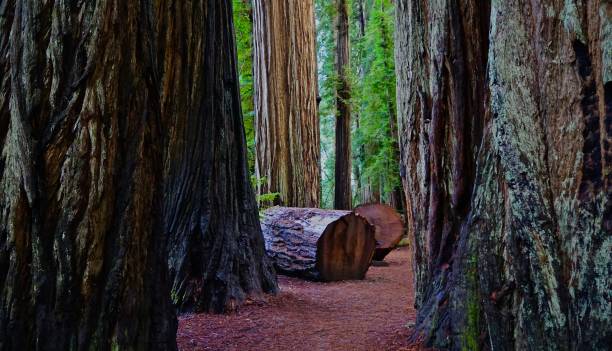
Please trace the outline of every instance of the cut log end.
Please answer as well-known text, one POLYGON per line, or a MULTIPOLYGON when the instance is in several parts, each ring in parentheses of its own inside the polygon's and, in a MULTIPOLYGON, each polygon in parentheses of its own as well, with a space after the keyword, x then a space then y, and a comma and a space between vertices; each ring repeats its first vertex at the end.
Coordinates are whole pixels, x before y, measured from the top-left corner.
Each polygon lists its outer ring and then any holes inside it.
POLYGON ((262 220, 262 228, 266 244, 266 250, 280 272, 305 278, 326 281, 332 281, 364 278, 373 256, 376 245, 374 234, 375 228, 363 218, 350 211, 324 210, 309 208, 296 208, 274 207, 265 211, 262 220))
POLYGON ((317 270, 320 274, 320 279, 326 281, 332 281, 354 279, 363 279, 371 262, 376 246, 376 242, 374 236, 374 228, 366 221, 361 217, 357 216, 353 213, 350 213, 329 224, 323 234, 319 239, 317 245, 317 270))
POLYGON ((386 257, 388 253, 392 251, 400 241, 404 232, 404 227, 400 215, 390 206, 382 204, 368 204, 359 206, 353 211, 358 215, 363 217, 370 223, 375 226, 375 231, 376 247, 373 259, 377 261, 381 261, 386 257))

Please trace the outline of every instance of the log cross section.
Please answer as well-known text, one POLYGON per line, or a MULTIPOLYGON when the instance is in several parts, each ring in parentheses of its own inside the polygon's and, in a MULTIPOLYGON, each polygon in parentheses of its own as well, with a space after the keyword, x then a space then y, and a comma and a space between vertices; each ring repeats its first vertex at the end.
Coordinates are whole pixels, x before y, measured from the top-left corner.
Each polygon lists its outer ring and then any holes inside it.
POLYGON ((390 252, 395 248, 403 236, 404 230, 402 219, 395 209, 385 204, 363 204, 353 210, 358 215, 364 217, 370 223, 375 226, 375 230, 376 248, 373 259, 381 262, 386 256, 390 252))
POLYGON ((264 212, 262 220, 262 228, 265 240, 267 252, 280 272, 309 279, 328 281, 355 279, 363 279, 371 262, 376 244, 374 236, 374 228, 365 218, 361 217, 350 211, 328 210, 305 208, 272 207, 264 212))

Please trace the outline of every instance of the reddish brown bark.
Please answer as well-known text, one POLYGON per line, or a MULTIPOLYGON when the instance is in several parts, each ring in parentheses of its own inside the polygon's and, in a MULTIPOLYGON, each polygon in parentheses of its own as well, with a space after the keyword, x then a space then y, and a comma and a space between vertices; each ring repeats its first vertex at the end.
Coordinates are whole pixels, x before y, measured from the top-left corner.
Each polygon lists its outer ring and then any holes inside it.
POLYGON ((254 196, 249 183, 236 71, 231 4, 221 0, 188 2, 158 1, 127 2, 108 0, 81 2, 0 1, 0 251, 0 350, 175 350, 176 317, 171 301, 167 268, 169 262, 180 309, 186 300, 204 311, 232 309, 248 295, 276 289, 273 270, 265 257, 254 196))
POLYGON ((313 0, 254 0, 254 30, 254 76, 257 156, 256 165, 256 176, 259 180, 258 190, 259 194, 280 193, 279 203, 285 206, 308 207, 318 207, 320 203, 320 146, 318 104, 317 100, 318 92, 314 6, 313 0))
POLYGON ((163 131, 158 99, 155 35, 151 23, 157 20, 149 3, 112 1, 68 2, 43 2, 36 0, 0 1, 0 219, 0 350, 175 350, 176 319, 169 295, 162 215, 162 189, 163 131))
POLYGON ((394 208, 381 204, 368 204, 362 205, 355 208, 354 212, 358 215, 364 218, 375 227, 376 248, 373 259, 380 261, 384 259, 387 254, 393 250, 400 241, 404 233, 404 227, 401 218, 394 208))
POLYGON ((338 77, 336 96, 336 126, 335 131, 336 135, 335 140, 335 185, 334 208, 347 210, 352 208, 351 173, 351 111, 350 106, 351 92, 349 79, 350 65, 349 32, 348 5, 346 0, 336 0, 337 11, 336 66, 338 77))

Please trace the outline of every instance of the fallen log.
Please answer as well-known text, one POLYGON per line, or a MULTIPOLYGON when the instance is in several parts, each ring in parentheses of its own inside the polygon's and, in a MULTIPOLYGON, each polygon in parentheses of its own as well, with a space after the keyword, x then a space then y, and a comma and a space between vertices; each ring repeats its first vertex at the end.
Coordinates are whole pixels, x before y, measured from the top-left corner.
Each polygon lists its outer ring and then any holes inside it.
POLYGON ((367 204, 361 205, 354 209, 354 212, 363 217, 370 223, 375 226, 375 230, 376 248, 374 253, 373 260, 382 261, 389 252, 395 248, 402 238, 404 231, 404 227, 400 216, 395 209, 387 205, 381 204, 367 204))
POLYGON ((309 208, 272 207, 264 212, 261 223, 267 252, 279 272, 314 280, 329 281, 356 279, 363 279, 371 262, 376 244, 374 236, 374 227, 365 219, 350 211, 328 210, 309 208))

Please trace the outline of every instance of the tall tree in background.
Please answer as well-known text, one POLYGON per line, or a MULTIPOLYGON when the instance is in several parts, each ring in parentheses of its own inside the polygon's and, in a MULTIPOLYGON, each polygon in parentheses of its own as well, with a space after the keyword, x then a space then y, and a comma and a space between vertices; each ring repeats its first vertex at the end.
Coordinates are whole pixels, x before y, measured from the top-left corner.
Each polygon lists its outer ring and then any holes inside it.
MULTIPOLYGON (((374 202, 384 202, 402 208, 403 196, 399 174, 399 156, 397 142, 396 124, 395 87, 395 68, 393 50, 394 7, 392 0, 356 0, 347 2, 352 14, 349 18, 350 66, 345 72, 350 85, 350 99, 344 102, 350 105, 351 118, 351 161, 354 180, 351 185, 354 204, 374 202)), ((337 28, 338 6, 337 2, 317 0, 317 28, 319 64, 319 75, 321 91, 321 136, 323 207, 330 207, 334 206, 335 168, 336 156, 334 152, 335 125, 337 120, 339 75, 337 68, 337 28)))
POLYGON ((234 23, 238 61, 238 69, 240 84, 240 94, 244 125, 247 144, 249 174, 254 179, 256 154, 255 149, 254 93, 253 80, 253 31, 252 4, 251 0, 233 0, 233 5, 234 23))
MULTIPOLYGON (((166 15, 153 9, 151 3, 104 0, 81 2, 42 2, 38 0, 2 0, 0 4, 0 138, 2 151, 0 158, 0 350, 175 350, 176 320, 169 296, 162 216, 162 172, 163 140, 157 81, 156 48, 153 14, 166 15)), ((182 27, 172 27, 184 35, 182 27)))
POLYGON ((337 102, 336 119, 336 134, 335 177, 334 208, 339 209, 352 209, 351 175, 351 124, 350 115, 351 111, 350 104, 351 93, 349 73, 350 67, 349 30, 349 26, 348 7, 347 0, 336 0, 337 11, 336 54, 337 86, 336 98, 337 102))
MULTIPOLYGON (((351 50, 351 59, 353 63, 353 67, 356 67, 357 84, 364 81, 366 70, 365 64, 367 53, 367 49, 365 44, 366 26, 368 15, 365 0, 357 0, 352 2, 354 16, 356 20, 351 22, 350 30, 353 35, 351 50)), ((364 163, 365 145, 359 143, 357 139, 359 139, 360 127, 361 110, 358 105, 357 111, 353 111, 354 131, 356 138, 352 138, 353 143, 352 148, 354 160, 352 164, 356 188, 354 194, 356 203, 364 203, 375 202, 369 200, 369 183, 365 177, 362 177, 362 164, 364 163)))
POLYGON ((376 4, 379 8, 379 18, 376 19, 380 35, 380 40, 379 44, 382 57, 377 57, 381 62, 373 62, 374 72, 380 68, 383 73, 379 76, 383 77, 384 81, 380 82, 375 82, 374 86, 380 83, 385 98, 388 126, 388 136, 383 143, 382 149, 386 154, 378 156, 386 159, 385 167, 380 167, 387 172, 381 178, 383 179, 382 183, 387 186, 388 202, 391 206, 397 209, 403 210, 405 201, 401 185, 397 176, 399 169, 399 155, 397 119, 396 106, 395 75, 393 33, 393 22, 388 14, 393 8, 393 4, 386 0, 378 0, 381 2, 376 4))
POLYGON ((353 26, 351 49, 357 71, 352 88, 353 112, 355 123, 353 143, 354 159, 354 168, 356 176, 355 202, 360 203, 385 202, 400 210, 403 206, 403 194, 399 177, 399 155, 397 141, 395 84, 395 68, 393 52, 393 6, 390 0, 373 0, 368 2, 361 0, 354 3, 356 15, 353 26))
POLYGON ((247 296, 277 291, 276 278, 270 262, 265 254, 257 207, 248 172, 246 143, 242 119, 231 4, 224 0, 185 2, 168 1, 161 1, 160 9, 169 16, 158 25, 158 31, 164 40, 162 46, 166 52, 176 52, 182 55, 164 55, 161 105, 164 124, 169 131, 165 161, 165 224, 169 239, 169 262, 173 300, 181 311, 221 312, 234 310, 247 296), (198 24, 189 36, 173 26, 182 21, 198 24))
POLYGON ((258 181, 258 193, 280 193, 280 203, 287 206, 308 207, 318 207, 320 203, 320 140, 317 96, 318 92, 317 81, 316 46, 314 10, 313 0, 294 1, 290 0, 253 0, 254 42, 254 72, 257 158, 255 170, 258 181))
POLYGON ((539 2, 505 1, 482 2, 473 0, 437 2, 397 0, 396 55, 402 176, 408 201, 409 232, 414 242, 418 335, 424 336, 428 344, 451 349, 531 349, 536 350, 607 349, 610 336, 610 249, 612 245, 612 168, 612 70, 610 55, 610 4, 602 1, 581 2, 553 0, 539 2))
POLYGON ((335 1, 323 0, 315 0, 316 27, 319 92, 321 100, 319 105, 320 121, 321 155, 321 207, 326 208, 333 208, 334 201, 335 153, 336 93, 336 80, 335 44, 336 40, 335 31, 336 6, 335 1))

